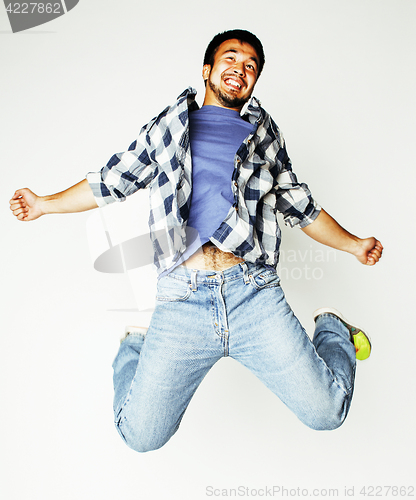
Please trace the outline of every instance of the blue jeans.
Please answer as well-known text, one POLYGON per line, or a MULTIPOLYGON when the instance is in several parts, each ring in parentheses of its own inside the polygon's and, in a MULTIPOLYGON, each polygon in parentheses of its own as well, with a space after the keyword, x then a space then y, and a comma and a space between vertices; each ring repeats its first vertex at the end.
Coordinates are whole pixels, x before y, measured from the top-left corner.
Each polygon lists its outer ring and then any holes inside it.
POLYGON ((355 348, 350 340, 347 328, 334 316, 325 314, 318 317, 312 343, 287 303, 275 270, 244 262, 222 272, 193 270, 181 266, 159 280, 156 307, 146 336, 130 335, 123 341, 113 365, 115 394, 114 403, 115 422, 120 435, 131 448, 141 452, 153 450, 163 446, 177 430, 188 404, 199 385, 214 363, 223 357, 231 356, 250 370, 308 426, 319 431, 338 428, 347 416, 352 396, 355 372, 355 348))

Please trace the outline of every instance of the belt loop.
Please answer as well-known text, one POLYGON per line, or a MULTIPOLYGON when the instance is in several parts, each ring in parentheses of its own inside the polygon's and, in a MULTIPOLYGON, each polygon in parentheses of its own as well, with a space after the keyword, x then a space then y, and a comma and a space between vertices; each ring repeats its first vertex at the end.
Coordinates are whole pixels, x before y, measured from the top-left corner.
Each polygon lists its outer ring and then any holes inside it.
POLYGON ((191 273, 191 288, 193 292, 196 292, 197 290, 197 270, 193 269, 191 273))
POLYGON ((240 263, 240 265, 243 271, 243 279, 245 284, 249 284, 248 269, 247 265, 244 261, 240 263))

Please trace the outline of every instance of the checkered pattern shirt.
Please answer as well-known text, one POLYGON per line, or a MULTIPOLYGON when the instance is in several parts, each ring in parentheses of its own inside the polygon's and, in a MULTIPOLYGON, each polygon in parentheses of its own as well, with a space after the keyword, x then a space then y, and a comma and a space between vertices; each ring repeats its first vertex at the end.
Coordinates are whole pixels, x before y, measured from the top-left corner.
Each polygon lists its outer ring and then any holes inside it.
MULTIPOLYGON (((181 94, 173 105, 168 107, 141 129, 138 137, 125 152, 113 155, 105 167, 98 172, 88 173, 87 178, 99 207, 114 201, 121 201, 141 188, 150 188, 150 209, 149 228, 154 250, 154 261, 160 275, 177 262, 187 247, 187 222, 189 215, 192 191, 192 162, 190 149, 188 112, 199 108, 195 100, 196 90, 189 88, 181 94)), ((277 266, 281 236, 276 213, 282 213, 286 225, 305 227, 319 215, 320 207, 313 199, 307 185, 299 183, 292 169, 283 138, 277 126, 254 96, 243 108, 240 115, 253 125, 253 131, 240 146, 234 158, 234 171, 231 179, 234 202, 223 222, 210 239, 218 248, 254 263, 277 266)))

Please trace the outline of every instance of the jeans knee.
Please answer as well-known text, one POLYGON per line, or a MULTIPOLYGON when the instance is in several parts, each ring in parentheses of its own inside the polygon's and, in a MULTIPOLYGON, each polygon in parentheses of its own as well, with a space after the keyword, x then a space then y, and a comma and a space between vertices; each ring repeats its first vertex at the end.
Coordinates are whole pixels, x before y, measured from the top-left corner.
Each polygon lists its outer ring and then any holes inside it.
POLYGON ((323 431, 335 430, 343 424, 347 416, 350 405, 350 396, 343 399, 329 398, 328 397, 324 405, 322 400, 319 407, 309 411, 308 414, 301 419, 308 427, 314 430, 323 431))
POLYGON ((148 430, 129 425, 127 421, 120 420, 114 424, 116 424, 117 431, 122 439, 128 447, 140 453, 145 453, 150 451, 154 451, 160 448, 168 442, 171 436, 172 435, 159 434, 152 432, 149 428, 148 430))
POLYGON ((332 415, 325 415, 325 416, 312 419, 311 421, 306 423, 307 426, 314 430, 321 431, 327 431, 334 430, 338 428, 342 425, 345 420, 346 416, 332 415))
POLYGON ((128 439, 130 440, 124 440, 128 447, 135 451, 139 453, 145 453, 149 452, 154 451, 162 447, 166 442, 167 441, 161 442, 155 442, 148 440, 141 440, 143 441, 136 440, 132 440, 128 439))

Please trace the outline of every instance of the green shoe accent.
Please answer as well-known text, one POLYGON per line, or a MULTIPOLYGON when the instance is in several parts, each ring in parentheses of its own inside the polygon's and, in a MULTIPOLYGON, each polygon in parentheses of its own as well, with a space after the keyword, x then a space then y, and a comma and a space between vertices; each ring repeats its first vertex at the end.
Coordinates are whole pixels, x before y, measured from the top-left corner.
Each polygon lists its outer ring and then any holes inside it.
POLYGON ((359 360, 365 360, 370 356, 371 352, 371 344, 368 338, 362 331, 358 331, 358 333, 352 335, 354 344, 356 349, 356 358, 359 360))
POLYGON ((367 335, 359 329, 354 327, 346 322, 342 321, 344 325, 349 329, 351 338, 356 350, 356 359, 361 360, 365 360, 370 356, 371 352, 371 344, 369 339, 367 335))

